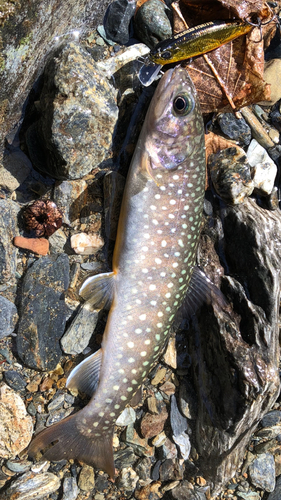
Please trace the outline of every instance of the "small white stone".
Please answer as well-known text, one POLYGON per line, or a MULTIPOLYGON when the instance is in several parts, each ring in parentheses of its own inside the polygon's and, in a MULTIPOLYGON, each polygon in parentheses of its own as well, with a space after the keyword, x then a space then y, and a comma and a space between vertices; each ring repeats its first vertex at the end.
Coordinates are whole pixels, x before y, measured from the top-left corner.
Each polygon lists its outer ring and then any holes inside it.
POLYGON ((77 254, 81 254, 86 255, 94 254, 105 244, 102 238, 96 234, 77 233, 79 234, 72 235, 70 241, 71 247, 77 254))
POLYGON ((247 153, 248 160, 252 168, 252 177, 254 184, 255 190, 259 192, 262 195, 270 195, 273 189, 276 176, 277 172, 277 167, 273 160, 270 157, 265 149, 254 139, 250 143, 247 153))

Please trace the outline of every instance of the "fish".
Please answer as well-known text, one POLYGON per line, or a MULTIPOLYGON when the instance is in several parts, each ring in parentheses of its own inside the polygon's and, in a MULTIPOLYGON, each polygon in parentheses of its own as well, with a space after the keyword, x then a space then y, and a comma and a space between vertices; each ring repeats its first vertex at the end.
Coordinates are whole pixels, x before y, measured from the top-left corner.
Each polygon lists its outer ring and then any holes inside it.
POLYGON ((195 269, 197 245, 200 233, 205 187, 205 156, 203 120, 195 89, 186 69, 177 66, 165 72, 156 89, 146 116, 128 173, 121 209, 113 258, 113 271, 87 278, 80 291, 81 295, 96 307, 109 306, 109 312, 101 348, 83 361, 72 371, 67 381, 67 388, 76 388, 90 395, 91 399, 84 408, 39 433, 30 444, 28 454, 34 458, 41 451, 47 460, 76 459, 106 471, 112 479, 115 473, 112 442, 115 421, 127 405, 133 402, 150 370, 155 366, 166 345, 173 322, 178 311, 185 301, 193 303, 198 292, 198 284, 195 269))
POLYGON ((211 51, 249 32, 253 27, 250 23, 238 21, 224 21, 218 20, 195 26, 177 34, 170 38, 159 42, 147 57, 145 62, 141 67, 139 73, 139 79, 143 86, 149 86, 155 79, 164 65, 174 63, 195 57, 211 51))

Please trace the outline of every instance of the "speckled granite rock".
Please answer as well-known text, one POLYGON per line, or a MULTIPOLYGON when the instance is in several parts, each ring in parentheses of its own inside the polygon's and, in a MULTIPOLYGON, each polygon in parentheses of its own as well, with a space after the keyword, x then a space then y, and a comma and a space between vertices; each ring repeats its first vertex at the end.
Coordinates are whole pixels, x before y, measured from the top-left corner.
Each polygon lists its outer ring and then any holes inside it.
POLYGON ((10 280, 14 280, 17 262, 16 258, 17 256, 17 249, 13 246, 12 241, 14 236, 18 235, 17 218, 20 208, 16 203, 8 199, 1 199, 0 202, 0 283, 6 283, 10 280))

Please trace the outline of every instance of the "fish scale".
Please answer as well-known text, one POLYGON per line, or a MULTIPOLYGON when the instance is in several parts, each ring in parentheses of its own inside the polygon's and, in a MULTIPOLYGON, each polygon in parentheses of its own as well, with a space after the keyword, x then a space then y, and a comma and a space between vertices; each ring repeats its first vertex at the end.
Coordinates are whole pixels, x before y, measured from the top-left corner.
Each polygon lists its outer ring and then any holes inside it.
POLYGON ((197 243, 200 231, 205 185, 205 158, 203 122, 194 88, 185 69, 177 67, 167 71, 160 81, 149 108, 129 171, 122 204, 113 261, 113 272, 87 280, 83 296, 95 295, 97 284, 110 282, 112 286, 112 302, 103 338, 102 349, 82 362, 69 377, 68 386, 84 390, 92 395, 89 404, 77 413, 39 434, 31 444, 29 452, 32 456, 50 444, 55 443, 44 455, 47 459, 77 458, 105 470, 113 477, 114 473, 112 442, 114 424, 120 413, 137 392, 165 346, 175 315, 186 297, 195 263, 197 243))

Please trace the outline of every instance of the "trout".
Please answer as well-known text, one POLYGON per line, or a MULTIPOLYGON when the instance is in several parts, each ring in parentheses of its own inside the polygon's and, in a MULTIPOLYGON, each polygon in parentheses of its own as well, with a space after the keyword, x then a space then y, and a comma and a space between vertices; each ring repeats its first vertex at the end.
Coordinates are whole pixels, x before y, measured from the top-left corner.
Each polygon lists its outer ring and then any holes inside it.
POLYGON ((114 466, 112 440, 115 421, 139 390, 148 373, 155 365, 166 344, 175 315, 185 300, 193 304, 198 293, 197 274, 194 270, 197 245, 200 232, 205 184, 205 154, 203 121, 195 90, 186 70, 180 67, 176 67, 166 72, 159 83, 149 107, 128 173, 121 210, 113 259, 113 271, 87 279, 81 290, 81 295, 97 307, 107 302, 111 303, 101 349, 87 358, 75 368, 68 378, 67 387, 80 389, 91 396, 89 403, 81 410, 38 434, 29 446, 29 456, 36 456, 39 451, 44 452, 43 457, 49 460, 78 459, 105 471, 114 478, 114 466))

